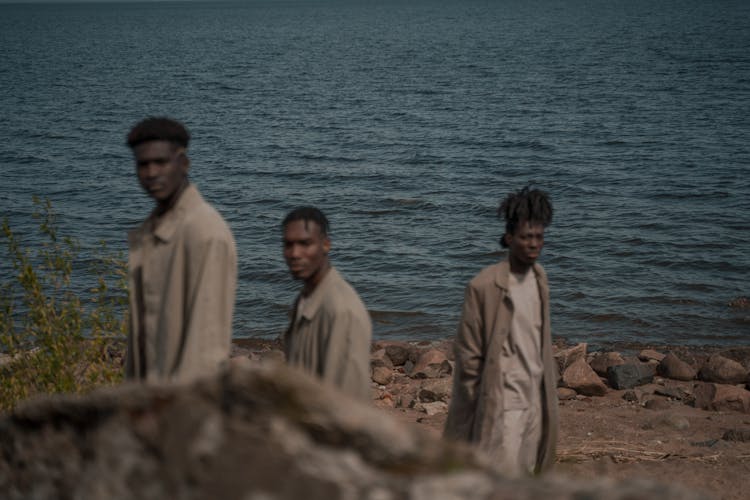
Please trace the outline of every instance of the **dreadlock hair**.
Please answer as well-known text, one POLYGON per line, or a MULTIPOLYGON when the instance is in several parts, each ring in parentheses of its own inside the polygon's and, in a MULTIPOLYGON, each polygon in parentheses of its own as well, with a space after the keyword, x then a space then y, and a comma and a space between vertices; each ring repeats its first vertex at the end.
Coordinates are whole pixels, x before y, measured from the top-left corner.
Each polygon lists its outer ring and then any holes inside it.
POLYGON ((310 206, 304 206, 296 208, 287 214, 282 223, 282 230, 290 223, 297 220, 301 220, 306 222, 311 221, 315 222, 319 227, 321 236, 325 239, 328 235, 329 229, 329 224, 328 220, 322 211, 317 208, 310 206))
MULTIPOLYGON (((547 193, 538 189, 530 189, 529 185, 519 191, 509 193, 501 203, 497 211, 498 218, 506 221, 505 234, 513 234, 520 223, 526 221, 530 223, 541 224, 546 227, 551 223, 553 211, 552 206, 547 193)), ((500 243, 503 248, 508 247, 504 237, 500 238, 500 243)))
POLYGON ((172 119, 164 117, 150 117, 141 121, 132 128, 127 137, 127 144, 132 149, 140 144, 151 141, 160 140, 168 141, 174 145, 187 148, 190 139, 190 135, 186 128, 180 123, 172 119))

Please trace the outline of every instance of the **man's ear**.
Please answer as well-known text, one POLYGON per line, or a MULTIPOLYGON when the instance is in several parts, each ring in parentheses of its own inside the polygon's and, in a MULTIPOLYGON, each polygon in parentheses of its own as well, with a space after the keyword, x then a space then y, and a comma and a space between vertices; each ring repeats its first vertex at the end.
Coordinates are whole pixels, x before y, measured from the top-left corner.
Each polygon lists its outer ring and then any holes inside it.
POLYGON ((180 147, 176 152, 177 158, 177 162, 184 175, 187 176, 190 166, 190 160, 187 155, 185 148, 180 147))
POLYGON ((512 239, 512 234, 506 232, 503 236, 502 238, 505 245, 509 247, 511 243, 512 239))
POLYGON ((323 242, 323 248, 326 255, 330 252, 331 248, 331 242, 330 238, 326 236, 323 242))

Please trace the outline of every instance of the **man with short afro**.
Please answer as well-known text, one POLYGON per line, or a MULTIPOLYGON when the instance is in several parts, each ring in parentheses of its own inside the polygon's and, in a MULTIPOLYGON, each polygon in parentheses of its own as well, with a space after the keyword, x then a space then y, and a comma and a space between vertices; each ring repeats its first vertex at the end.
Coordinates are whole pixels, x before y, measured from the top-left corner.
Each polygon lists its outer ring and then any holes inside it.
POLYGON ((482 270, 466 287, 462 315, 455 344, 455 363, 453 392, 445 429, 445 436, 474 444, 507 476, 521 476, 548 470, 555 461, 557 431, 557 367, 552 355, 548 282, 543 268, 536 262, 544 245, 544 230, 552 220, 552 206, 545 192, 527 187, 509 194, 500 205, 497 215, 506 223, 501 245, 508 250, 507 258, 482 270))
POLYGON ((237 260, 235 242, 229 227, 219 213, 203 199, 198 190, 188 179, 190 163, 187 153, 190 136, 186 128, 175 120, 159 117, 145 119, 133 127, 126 139, 134 155, 136 172, 140 185, 155 202, 154 210, 141 225, 129 233, 130 330, 128 337, 126 359, 126 378, 150 382, 161 381, 185 382, 215 373, 228 361, 237 274, 237 260))

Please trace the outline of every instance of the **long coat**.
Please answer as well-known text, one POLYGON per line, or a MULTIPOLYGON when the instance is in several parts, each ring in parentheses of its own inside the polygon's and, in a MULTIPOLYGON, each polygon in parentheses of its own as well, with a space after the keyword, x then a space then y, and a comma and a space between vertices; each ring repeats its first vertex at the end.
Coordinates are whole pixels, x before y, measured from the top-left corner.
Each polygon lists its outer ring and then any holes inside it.
POLYGON ((126 360, 126 377, 130 379, 187 381, 216 372, 229 356, 237 274, 237 260, 235 242, 228 226, 215 209, 205 202, 195 186, 191 184, 183 192, 174 207, 157 219, 153 215, 129 235, 130 331, 128 337, 126 360))
POLYGON ((353 397, 365 401, 370 401, 370 348, 372 329, 369 314, 355 290, 344 280, 335 268, 331 267, 323 279, 301 305, 298 297, 290 324, 284 336, 285 353, 289 364, 319 378, 325 383, 334 386, 353 397))
MULTIPOLYGON (((509 262, 505 260, 481 271, 466 287, 462 316, 455 344, 455 367, 452 396, 445 428, 446 437, 467 441, 486 451, 495 426, 503 426, 503 370, 501 364, 501 351, 510 331, 513 305, 508 293, 508 284, 510 269, 509 262)), ((542 308, 542 360, 544 368, 542 387, 542 436, 537 456, 537 471, 547 470, 554 462, 558 427, 556 383, 557 379, 557 366, 552 355, 549 304, 549 289, 545 271, 536 263, 533 268, 539 289, 542 308)))

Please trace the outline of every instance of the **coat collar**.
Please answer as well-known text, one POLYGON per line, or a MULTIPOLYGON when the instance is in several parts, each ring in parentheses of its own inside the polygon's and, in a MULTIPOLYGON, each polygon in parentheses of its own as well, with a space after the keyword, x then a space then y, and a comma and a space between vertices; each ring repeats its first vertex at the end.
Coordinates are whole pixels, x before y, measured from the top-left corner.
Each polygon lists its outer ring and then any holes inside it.
POLYGON ((337 281, 341 279, 340 274, 332 265, 322 280, 314 290, 311 295, 304 299, 302 306, 301 316, 305 317, 308 321, 314 317, 321 306, 324 298, 337 281))
POLYGON ((195 185, 191 183, 185 189, 177 201, 174 207, 160 217, 156 217, 153 212, 147 222, 147 227, 149 231, 153 233, 155 237, 162 241, 167 242, 172 238, 183 220, 186 213, 196 206, 202 203, 203 199, 195 185))

